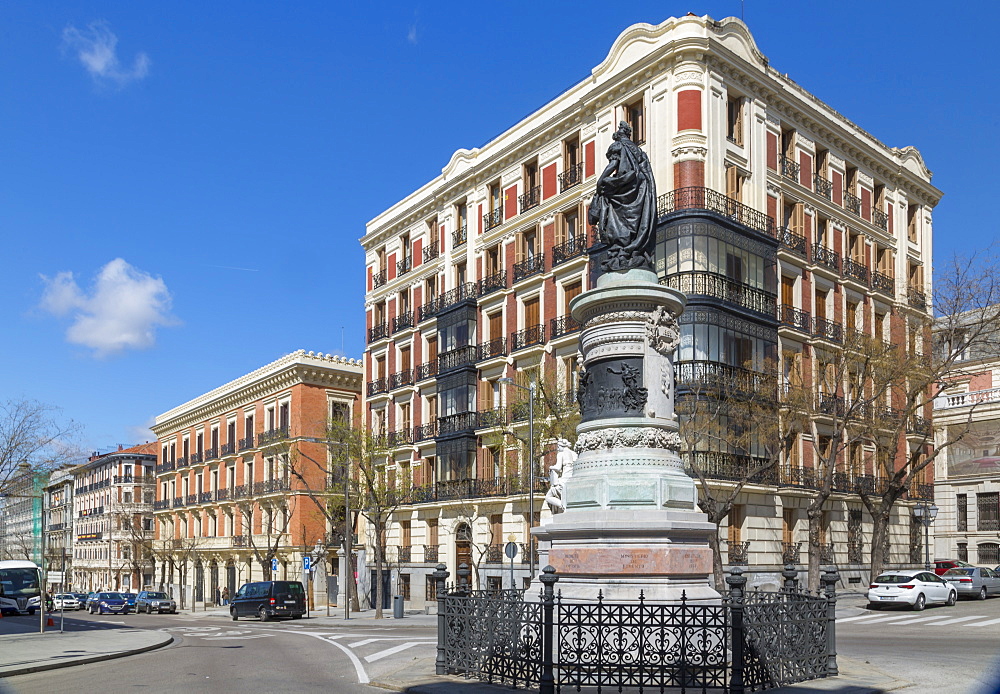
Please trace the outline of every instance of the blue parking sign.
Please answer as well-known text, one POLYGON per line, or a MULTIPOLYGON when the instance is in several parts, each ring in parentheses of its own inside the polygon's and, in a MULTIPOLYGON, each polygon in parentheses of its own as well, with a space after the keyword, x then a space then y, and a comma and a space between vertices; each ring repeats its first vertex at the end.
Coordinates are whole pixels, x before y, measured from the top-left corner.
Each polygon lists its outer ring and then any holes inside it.
POLYGON ((276 558, 272 558, 271 563, 271 568, 272 572, 277 572, 278 570, 278 561, 276 558))
POLYGON ((308 554, 303 557, 303 567, 305 572, 311 572, 311 558, 308 554))

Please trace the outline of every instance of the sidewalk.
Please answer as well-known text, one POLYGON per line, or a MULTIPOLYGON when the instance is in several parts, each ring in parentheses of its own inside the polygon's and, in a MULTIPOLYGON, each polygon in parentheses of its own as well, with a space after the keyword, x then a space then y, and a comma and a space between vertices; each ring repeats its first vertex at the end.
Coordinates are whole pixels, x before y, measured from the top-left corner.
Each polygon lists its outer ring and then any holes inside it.
POLYGON ((134 629, 109 629, 97 631, 64 632, 50 631, 44 634, 21 634, 0 636, 0 678, 108 660, 153 650, 168 645, 174 638, 165 632, 134 629))

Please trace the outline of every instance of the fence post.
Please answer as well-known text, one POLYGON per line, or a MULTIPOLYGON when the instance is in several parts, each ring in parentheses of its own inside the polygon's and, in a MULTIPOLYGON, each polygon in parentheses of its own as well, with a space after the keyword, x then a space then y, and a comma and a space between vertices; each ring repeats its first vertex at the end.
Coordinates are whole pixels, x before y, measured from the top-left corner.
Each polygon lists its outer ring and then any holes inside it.
POLYGON ((447 591, 445 582, 449 574, 444 564, 438 564, 432 575, 436 583, 436 590, 438 618, 437 651, 435 670, 438 675, 447 674, 445 651, 446 628, 445 601, 447 591))
POLYGON ((743 575, 743 569, 739 567, 732 567, 725 579, 729 589, 729 604, 731 619, 732 670, 730 680, 730 694, 745 694, 744 675, 745 660, 744 647, 744 587, 747 580, 743 575))
POLYGON ((457 571, 458 583, 458 592, 467 596, 471 593, 471 587, 470 578, 472 571, 466 563, 461 563, 457 571))
POLYGON ((798 589, 798 573, 794 565, 790 563, 784 565, 784 567, 781 573, 784 580, 783 588, 785 592, 796 592, 798 589))
POLYGON ((559 580, 554 567, 548 565, 543 568, 539 579, 543 584, 542 598, 543 616, 542 641, 542 668, 539 685, 539 694, 554 694, 553 653, 554 624, 553 615, 555 601, 554 594, 554 584, 559 580))
POLYGON ((827 651, 828 657, 827 676, 837 676, 839 672, 836 657, 836 589, 836 585, 840 578, 835 566, 830 566, 823 569, 821 579, 827 599, 827 651))

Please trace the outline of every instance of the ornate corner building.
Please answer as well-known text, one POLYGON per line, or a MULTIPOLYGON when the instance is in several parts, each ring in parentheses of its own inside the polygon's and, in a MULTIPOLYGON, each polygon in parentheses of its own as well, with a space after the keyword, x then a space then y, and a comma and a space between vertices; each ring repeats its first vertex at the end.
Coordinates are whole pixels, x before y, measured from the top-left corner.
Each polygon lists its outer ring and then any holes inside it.
POLYGON ((156 469, 156 537, 152 545, 158 571, 153 583, 169 589, 186 604, 215 601, 215 589, 225 587, 233 594, 245 581, 276 579, 302 580, 303 555, 313 553, 317 543, 326 549, 331 573, 339 571, 329 520, 322 510, 332 500, 329 490, 337 471, 332 469, 327 429, 330 418, 350 419, 360 415, 362 369, 360 360, 298 350, 158 416, 152 429, 158 438, 159 460, 156 469), (272 574, 273 561, 279 566, 272 574))
MULTIPOLYGON (((656 268, 661 282, 688 294, 676 367, 679 390, 707 375, 751 383, 765 362, 781 364, 778 380, 809 369, 818 352, 859 331, 883 341, 924 347, 921 330, 928 316, 933 208, 941 197, 917 149, 889 147, 772 67, 740 20, 688 16, 627 28, 587 77, 480 148, 457 150, 440 174, 370 221, 362 241, 366 256, 365 418, 369 427, 384 435, 392 448, 387 464, 412 490, 396 512, 391 541, 397 548, 399 591, 417 604, 433 592, 422 590, 435 563, 471 564, 484 588, 522 582, 530 564, 529 528, 543 511, 540 492, 530 510, 523 463, 511 471, 508 446, 496 444, 497 423, 522 432, 527 425, 512 406, 513 391, 498 380, 530 381, 545 376, 571 397, 576 388, 578 329, 568 313, 568 301, 592 286, 587 250, 595 241, 586 210, 618 122, 624 119, 651 160, 659 194, 656 268), (512 563, 501 551, 511 537, 522 548, 512 563)), ((776 570, 785 562, 800 563, 807 533, 805 511, 813 447, 798 439, 777 474, 747 484, 728 520, 726 562, 776 570)), ((855 568, 852 580, 861 581, 869 520, 854 492, 854 478, 872 472, 846 460, 822 524, 823 561, 855 568)), ((748 457, 722 450, 703 462, 722 485, 748 457)), ((908 511, 904 509, 893 526, 888 556, 894 563, 907 561, 908 511)), ((874 452, 858 450, 857 462, 874 452)), ((913 496, 931 493, 925 484, 913 496)))

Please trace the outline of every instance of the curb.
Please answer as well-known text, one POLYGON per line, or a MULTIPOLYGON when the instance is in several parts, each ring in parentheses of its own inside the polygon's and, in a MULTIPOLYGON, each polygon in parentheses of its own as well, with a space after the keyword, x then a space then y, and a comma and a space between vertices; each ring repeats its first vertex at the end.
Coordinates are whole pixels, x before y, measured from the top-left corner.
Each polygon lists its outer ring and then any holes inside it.
POLYGON ((147 652, 161 648, 171 644, 174 640, 173 636, 165 634, 166 638, 161 642, 135 649, 100 654, 61 661, 49 662, 18 668, 0 669, 0 679, 51 670, 111 660, 147 652))

